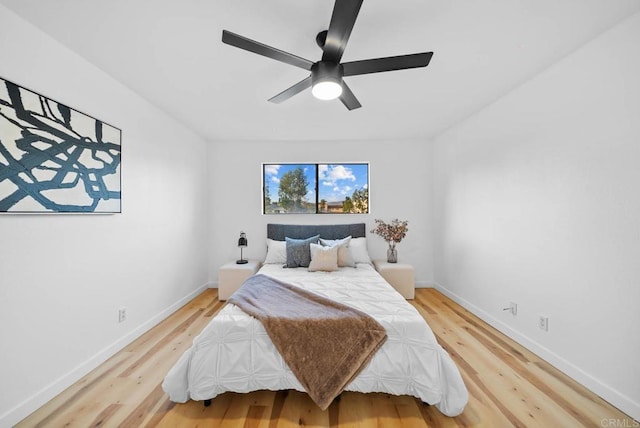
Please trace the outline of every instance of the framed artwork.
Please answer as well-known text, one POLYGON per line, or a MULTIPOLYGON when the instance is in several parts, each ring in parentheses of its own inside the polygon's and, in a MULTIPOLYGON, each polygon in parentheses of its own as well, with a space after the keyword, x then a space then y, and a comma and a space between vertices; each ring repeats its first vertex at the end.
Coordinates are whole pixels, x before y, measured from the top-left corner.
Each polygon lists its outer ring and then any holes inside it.
POLYGON ((299 164, 285 163, 264 163, 262 167, 263 199, 263 214, 367 214, 369 210, 369 163, 303 163, 299 164))
POLYGON ((0 213, 121 213, 121 130, 58 102, 4 79, 0 78, 0 213))

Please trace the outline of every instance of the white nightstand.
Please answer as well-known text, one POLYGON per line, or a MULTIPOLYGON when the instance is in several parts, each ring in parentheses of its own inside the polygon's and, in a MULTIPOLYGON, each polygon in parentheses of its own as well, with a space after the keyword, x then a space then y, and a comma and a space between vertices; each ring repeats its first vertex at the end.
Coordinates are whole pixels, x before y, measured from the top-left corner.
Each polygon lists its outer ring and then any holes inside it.
POLYGON ((219 300, 227 300, 244 282, 248 278, 256 273, 261 266, 261 262, 249 260, 247 264, 237 264, 234 262, 227 263, 220 267, 218 273, 218 292, 219 300))
POLYGON ((401 295, 407 299, 413 299, 415 295, 415 290, 414 269, 412 265, 403 263, 389 263, 383 260, 375 260, 374 265, 376 269, 384 279, 392 285, 401 295))

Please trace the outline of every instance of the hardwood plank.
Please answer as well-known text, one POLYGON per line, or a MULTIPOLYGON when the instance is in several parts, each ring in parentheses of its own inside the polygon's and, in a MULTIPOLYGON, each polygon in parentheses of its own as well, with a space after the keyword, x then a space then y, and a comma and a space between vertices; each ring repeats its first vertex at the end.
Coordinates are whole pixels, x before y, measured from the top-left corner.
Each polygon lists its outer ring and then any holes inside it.
POLYGON ((392 428, 403 428, 403 422, 395 404, 386 396, 377 393, 373 398, 373 415, 377 421, 377 425, 392 428))
POLYGON ((162 402, 158 403, 158 405, 153 413, 149 417, 144 426, 146 428, 151 428, 159 426, 162 420, 169 414, 170 414, 176 404, 170 401, 167 395, 165 395, 162 402))
POLYGON ((271 413, 269 419, 269 428, 276 428, 280 420, 284 405, 289 392, 288 389, 284 391, 279 391, 275 393, 274 401, 271 409, 271 413))
POLYGON ((46 427, 50 425, 52 420, 69 408, 84 400, 90 390, 103 388, 103 381, 108 378, 109 374, 117 369, 126 362, 132 356, 128 353, 124 352, 120 352, 112 357, 103 364, 87 375, 46 404, 23 420, 24 426, 46 427))
POLYGON ((166 348, 168 343, 186 331, 190 325, 192 325, 196 320, 202 316, 204 309, 198 309, 198 310, 186 320, 175 328, 167 335, 157 342, 119 375, 121 377, 130 377, 135 370, 146 362, 146 360, 158 355, 161 350, 166 348))
POLYGON ((157 385, 150 394, 147 395, 140 404, 136 407, 134 411, 130 413, 126 419, 118 425, 124 428, 133 428, 141 426, 149 414, 151 410, 157 406, 164 398, 164 393, 162 390, 160 385, 157 385))
POLYGON ((412 304, 430 325, 438 341, 449 353, 458 366, 470 394, 469 403, 461 415, 453 419, 442 415, 435 406, 430 406, 413 397, 343 392, 326 411, 321 411, 306 394, 295 391, 258 391, 248 394, 224 393, 213 399, 211 406, 205 407, 202 402, 172 403, 161 389, 160 385, 167 371, 190 345, 193 339, 226 303, 218 301, 216 289, 208 289, 17 425, 19 427, 49 426, 154 427, 195 427, 199 426, 269 428, 308 426, 313 427, 429 427, 535 427, 558 426, 600 426, 602 420, 616 420, 619 425, 636 426, 633 420, 529 351, 491 327, 462 307, 433 289, 418 289, 412 304))
POLYGON ((97 416, 91 423, 89 426, 92 427, 100 427, 108 424, 110 419, 122 406, 121 404, 110 404, 101 412, 97 416))
POLYGON ((338 403, 332 403, 332 406, 337 405, 338 407, 336 426, 344 428, 374 428, 378 426, 377 421, 373 416, 373 405, 371 397, 363 398, 361 394, 350 392, 343 392, 338 403))

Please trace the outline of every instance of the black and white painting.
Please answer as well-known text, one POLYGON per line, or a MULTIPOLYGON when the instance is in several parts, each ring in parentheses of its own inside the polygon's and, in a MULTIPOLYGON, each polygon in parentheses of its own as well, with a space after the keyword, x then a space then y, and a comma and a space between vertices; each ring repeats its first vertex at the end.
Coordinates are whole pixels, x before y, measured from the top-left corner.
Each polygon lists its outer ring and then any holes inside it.
POLYGON ((121 213, 121 133, 119 129, 0 77, 0 213, 121 213))

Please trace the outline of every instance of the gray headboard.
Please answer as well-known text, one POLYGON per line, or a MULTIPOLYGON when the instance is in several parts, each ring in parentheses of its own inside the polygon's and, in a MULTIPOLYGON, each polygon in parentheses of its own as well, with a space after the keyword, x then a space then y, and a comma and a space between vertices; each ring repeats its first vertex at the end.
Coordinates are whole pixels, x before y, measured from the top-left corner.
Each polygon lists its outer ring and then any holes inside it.
POLYGON ((297 239, 302 239, 319 234, 322 239, 340 239, 349 236, 356 238, 366 236, 366 223, 358 223, 356 224, 315 225, 297 225, 275 224, 267 224, 267 237, 274 240, 284 241, 286 237, 297 239))

